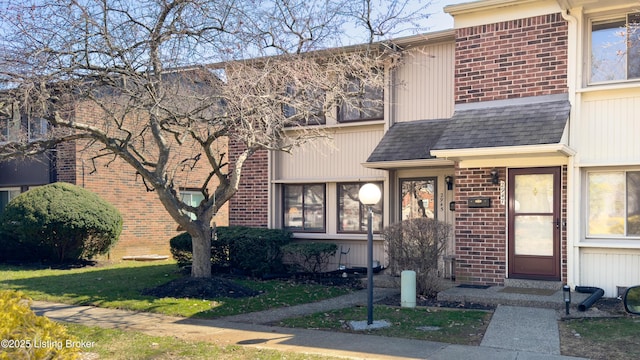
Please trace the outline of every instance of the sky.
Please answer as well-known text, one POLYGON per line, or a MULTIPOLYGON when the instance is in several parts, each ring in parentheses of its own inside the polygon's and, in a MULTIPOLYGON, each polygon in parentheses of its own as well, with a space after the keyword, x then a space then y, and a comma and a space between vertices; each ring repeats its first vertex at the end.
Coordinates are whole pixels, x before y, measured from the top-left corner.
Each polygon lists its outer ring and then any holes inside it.
POLYGON ((431 11, 433 14, 427 21, 428 31, 430 32, 444 30, 453 28, 453 19, 450 15, 445 13, 443 10, 444 6, 468 2, 472 2, 474 0, 432 0, 430 7, 431 11))

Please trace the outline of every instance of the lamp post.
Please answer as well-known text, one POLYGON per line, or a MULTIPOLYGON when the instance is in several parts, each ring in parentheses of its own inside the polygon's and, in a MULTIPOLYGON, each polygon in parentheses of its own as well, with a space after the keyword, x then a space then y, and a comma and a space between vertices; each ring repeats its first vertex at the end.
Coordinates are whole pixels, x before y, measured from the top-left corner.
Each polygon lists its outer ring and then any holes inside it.
POLYGON ((360 188, 359 193, 359 199, 362 204, 366 206, 368 215, 367 219, 367 281, 368 285, 367 318, 367 325, 371 325, 373 322, 373 243, 372 220, 373 215, 372 206, 379 202, 381 197, 381 192, 377 185, 371 183, 367 183, 360 188))

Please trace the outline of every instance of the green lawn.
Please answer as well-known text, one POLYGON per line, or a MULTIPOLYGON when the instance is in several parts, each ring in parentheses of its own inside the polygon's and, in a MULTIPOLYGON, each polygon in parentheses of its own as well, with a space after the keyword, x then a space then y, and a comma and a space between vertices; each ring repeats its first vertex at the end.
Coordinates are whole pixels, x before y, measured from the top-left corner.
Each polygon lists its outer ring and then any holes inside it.
POLYGON ((184 341, 175 337, 167 336, 150 336, 139 332, 108 329, 72 324, 66 324, 69 333, 73 335, 79 340, 89 341, 95 346, 85 349, 85 351, 99 354, 99 359, 124 360, 159 359, 224 359, 253 360, 257 359, 272 360, 288 359, 292 360, 313 359, 335 359, 328 357, 317 356, 306 354, 287 353, 266 349, 259 349, 234 345, 218 345, 206 342, 184 341))
POLYGON ((46 301, 153 312, 170 315, 189 317, 212 318, 311 302, 333 297, 347 293, 349 289, 338 287, 309 284, 300 284, 284 281, 271 281, 237 280, 240 284, 261 292, 258 296, 247 298, 190 299, 186 298, 157 298, 140 294, 143 289, 152 288, 182 276, 174 262, 170 261, 148 263, 140 262, 124 262, 102 267, 88 267, 68 270, 38 269, 0 265, 0 289, 10 289, 21 290, 34 299, 46 301))

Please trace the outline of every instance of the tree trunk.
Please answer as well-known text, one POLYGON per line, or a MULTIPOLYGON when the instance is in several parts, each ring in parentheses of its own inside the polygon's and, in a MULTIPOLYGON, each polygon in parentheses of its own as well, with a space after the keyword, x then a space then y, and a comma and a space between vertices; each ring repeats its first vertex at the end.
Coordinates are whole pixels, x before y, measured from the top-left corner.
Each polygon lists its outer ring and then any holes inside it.
POLYGON ((209 278, 212 276, 211 251, 211 228, 208 226, 203 226, 198 229, 197 233, 190 233, 192 240, 192 262, 191 277, 200 278, 209 278))

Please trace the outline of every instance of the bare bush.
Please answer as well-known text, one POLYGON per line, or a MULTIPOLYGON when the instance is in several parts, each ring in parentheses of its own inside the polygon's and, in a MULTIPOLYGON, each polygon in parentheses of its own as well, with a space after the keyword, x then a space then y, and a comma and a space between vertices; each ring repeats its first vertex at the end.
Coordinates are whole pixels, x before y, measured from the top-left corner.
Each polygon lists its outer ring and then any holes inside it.
POLYGON ((398 276, 404 270, 412 270, 416 272, 416 293, 428 296, 434 296, 441 288, 441 281, 438 275, 438 260, 443 253, 451 230, 450 225, 436 220, 424 218, 406 220, 386 227, 383 231, 385 242, 385 249, 389 258, 389 270, 392 275, 398 276))

